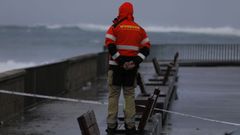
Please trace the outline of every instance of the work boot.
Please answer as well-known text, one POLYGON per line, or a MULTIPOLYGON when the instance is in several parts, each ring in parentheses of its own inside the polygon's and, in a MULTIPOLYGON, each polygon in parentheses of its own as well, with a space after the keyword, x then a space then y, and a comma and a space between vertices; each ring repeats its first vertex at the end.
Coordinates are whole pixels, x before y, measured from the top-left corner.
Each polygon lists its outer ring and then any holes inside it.
POLYGON ((108 128, 106 129, 107 135, 114 135, 114 134, 116 130, 115 128, 108 128))
POLYGON ((126 135, 135 135, 136 134, 136 130, 135 126, 131 128, 128 128, 126 124, 125 125, 126 135))
POLYGON ((108 135, 114 135, 115 132, 118 126, 118 123, 115 124, 117 125, 113 128, 108 127, 106 130, 107 134, 108 135))

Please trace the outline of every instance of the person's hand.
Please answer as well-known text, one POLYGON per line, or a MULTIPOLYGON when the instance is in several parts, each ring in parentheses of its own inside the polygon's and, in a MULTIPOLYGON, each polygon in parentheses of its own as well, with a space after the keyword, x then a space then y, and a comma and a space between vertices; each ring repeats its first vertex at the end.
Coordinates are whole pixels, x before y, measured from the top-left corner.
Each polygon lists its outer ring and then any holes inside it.
POLYGON ((125 62, 124 58, 121 56, 119 56, 116 60, 119 65, 119 66, 123 66, 125 62))
POLYGON ((123 66, 124 69, 127 70, 133 69, 136 65, 134 65, 136 64, 132 61, 128 62, 125 62, 123 66))

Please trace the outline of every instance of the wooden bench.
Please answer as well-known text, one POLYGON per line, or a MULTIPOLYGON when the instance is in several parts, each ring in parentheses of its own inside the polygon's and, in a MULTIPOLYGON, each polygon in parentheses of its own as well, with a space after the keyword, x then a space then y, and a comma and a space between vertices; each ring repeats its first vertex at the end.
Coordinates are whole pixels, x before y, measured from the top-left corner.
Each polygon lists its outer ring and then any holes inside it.
MULTIPOLYGON (((166 66, 167 64, 171 64, 175 67, 179 67, 178 66, 179 52, 176 52, 174 56, 174 59, 173 60, 169 62, 170 61, 162 61, 159 65, 162 67, 166 66)), ((163 70, 164 70, 164 69, 163 68, 163 70)))
POLYGON ((139 78, 138 83, 139 86, 141 90, 141 94, 140 94, 136 97, 135 101, 137 105, 143 105, 145 103, 147 99, 150 95, 146 93, 151 93, 155 91, 153 91, 156 87, 160 89, 161 89, 161 94, 160 92, 159 97, 161 97, 157 103, 157 105, 156 106, 161 109, 165 109, 163 108, 167 105, 164 104, 168 104, 169 97, 173 91, 175 85, 173 81, 171 84, 170 84, 166 86, 167 85, 160 85, 156 83, 152 83, 151 85, 146 85, 144 84, 140 73, 138 73, 139 78))
MULTIPOLYGON (((168 110, 171 105, 171 104, 174 99, 176 100, 177 98, 176 86, 172 85, 174 86, 168 87, 159 87, 160 90, 161 88, 160 98, 158 98, 155 108, 157 109, 154 112, 157 113, 161 113, 162 115, 163 120, 162 123, 164 123, 167 117, 167 113, 165 112, 159 111, 158 109, 163 109, 168 110)), ((137 113, 138 113, 142 114, 140 113, 144 110, 142 108, 138 108, 140 107, 138 106, 145 105, 147 101, 147 97, 146 97, 139 95, 138 95, 135 100, 136 105, 136 109, 137 113)), ((153 86, 147 86, 149 92, 152 90, 149 90, 154 88, 154 86, 153 86)))
POLYGON ((176 52, 174 56, 174 59, 172 64, 176 67, 178 67, 178 64, 179 52, 176 52))
MULTIPOLYGON (((161 109, 165 109, 167 110, 171 104, 172 99, 177 99, 177 95, 176 90, 177 86, 175 84, 175 76, 171 76, 170 79, 168 77, 170 76, 168 71, 167 73, 166 71, 166 75, 168 75, 164 77, 166 77, 168 81, 162 81, 162 82, 156 79, 156 81, 146 83, 146 85, 145 86, 143 82, 141 83, 139 83, 141 89, 144 93, 141 94, 136 97, 135 102, 137 106, 136 109, 137 113, 141 113, 143 111, 141 107, 140 109, 138 106, 143 105, 145 105, 147 100, 147 96, 145 96, 145 93, 152 93, 154 88, 158 87, 161 91, 160 95, 158 96, 162 97, 158 99, 156 104, 156 108, 161 109)), ((166 119, 167 119, 167 113, 165 112, 159 111, 157 110, 154 112, 161 113, 163 118, 162 124, 164 124, 166 119)), ((140 72, 139 75, 140 76, 141 76, 140 72)), ((137 81, 141 81, 143 80, 139 80, 137 81)))
POLYGON ((96 120, 95 114, 93 110, 89 111, 83 114, 79 117, 77 118, 81 131, 82 135, 100 135, 100 131, 96 120))
POLYGON ((157 58, 153 58, 152 61, 155 71, 158 76, 164 75, 164 72, 168 71, 167 70, 165 67, 169 66, 167 65, 172 65, 171 73, 169 74, 173 75, 171 74, 175 74, 175 72, 178 72, 178 62, 179 54, 177 51, 174 56, 174 58, 172 62, 161 62, 159 65, 159 60, 158 62, 157 58))
MULTIPOLYGON (((167 65, 167 70, 164 74, 164 76, 159 76, 161 77, 157 76, 158 77, 147 79, 151 82, 146 83, 146 85, 153 85, 160 86, 164 85, 162 86, 169 84, 169 82, 171 79, 170 80, 171 75, 172 65, 168 64, 170 65, 167 65)), ((175 75, 171 76, 174 77, 175 77, 175 75)))
POLYGON ((137 84, 139 87, 141 92, 141 96, 146 96, 147 97, 151 95, 146 91, 144 84, 144 82, 142 78, 141 73, 138 72, 137 75, 137 84))
MULTIPOLYGON (((155 87, 150 88, 152 89, 146 90, 146 87, 142 78, 141 72, 140 74, 138 71, 137 78, 137 83, 140 89, 141 92, 142 93, 137 96, 148 97, 151 95, 148 93, 153 93, 155 88, 155 87)), ((168 87, 162 87, 160 88, 161 87, 157 87, 161 89, 162 92, 162 88, 164 92, 165 90, 164 89, 168 87)), ((161 95, 161 92, 159 96, 162 97, 166 96, 165 95, 161 95)))
POLYGON ((156 59, 158 58, 153 58, 152 61, 155 73, 159 76, 161 76, 165 74, 165 72, 169 69, 167 69, 170 64, 172 68, 170 74, 171 75, 175 74, 175 72, 179 71, 177 70, 179 69, 172 64, 170 63, 165 63, 164 66, 162 66, 160 65, 158 60, 156 59))
POLYGON ((174 71, 176 66, 177 68, 179 64, 178 65, 179 54, 180 53, 176 52, 172 61, 161 61, 159 64, 160 68, 161 66, 163 71, 164 69, 164 67, 168 64, 169 64, 173 65, 174 69, 173 69, 174 71))
MULTIPOLYGON (((177 53, 175 55, 173 62, 171 62, 167 64, 164 65, 168 68, 167 69, 163 71, 163 69, 160 69, 160 65, 157 59, 155 58, 154 57, 152 61, 155 71, 155 72, 157 76, 153 77, 155 78, 150 78, 149 81, 152 82, 152 81, 155 82, 159 82, 158 85, 166 85, 166 84, 169 80, 170 76, 171 77, 175 80, 173 81, 178 81, 178 74, 177 76, 178 70, 178 66, 177 59, 179 55, 177 51, 177 53)), ((152 85, 150 84, 152 83, 148 84, 146 85, 152 85)))

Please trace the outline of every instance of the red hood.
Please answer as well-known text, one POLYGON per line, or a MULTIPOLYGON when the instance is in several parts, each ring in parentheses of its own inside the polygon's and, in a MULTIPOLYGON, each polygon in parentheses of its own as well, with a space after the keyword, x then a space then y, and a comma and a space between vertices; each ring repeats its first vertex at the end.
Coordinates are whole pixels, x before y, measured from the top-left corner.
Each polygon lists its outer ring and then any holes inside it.
POLYGON ((128 20, 133 20, 134 16, 133 18, 133 11, 134 13, 133 9, 133 5, 129 2, 126 2, 122 4, 119 8, 119 12, 118 19, 121 19, 127 17, 128 20))

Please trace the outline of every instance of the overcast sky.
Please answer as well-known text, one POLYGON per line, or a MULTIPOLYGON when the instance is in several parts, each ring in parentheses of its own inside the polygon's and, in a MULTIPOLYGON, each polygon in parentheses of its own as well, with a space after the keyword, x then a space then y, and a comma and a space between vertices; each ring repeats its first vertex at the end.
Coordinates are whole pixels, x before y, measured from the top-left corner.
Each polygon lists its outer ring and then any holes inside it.
MULTIPOLYGON (((85 23, 109 25, 114 17, 117 15, 119 5, 125 1, 121 0, 0 0, 0 25, 24 25, 47 24, 53 25, 58 24, 62 25, 69 24, 81 24, 85 23)), ((240 29, 240 0, 129 0, 134 4, 136 21, 142 25, 166 26, 185 27, 226 27, 226 26, 240 29)))

